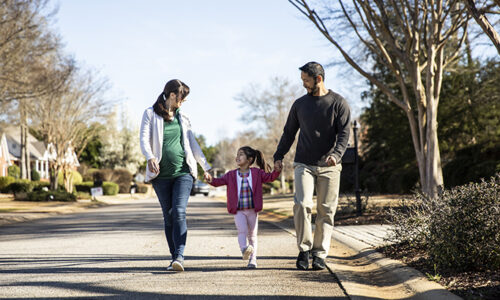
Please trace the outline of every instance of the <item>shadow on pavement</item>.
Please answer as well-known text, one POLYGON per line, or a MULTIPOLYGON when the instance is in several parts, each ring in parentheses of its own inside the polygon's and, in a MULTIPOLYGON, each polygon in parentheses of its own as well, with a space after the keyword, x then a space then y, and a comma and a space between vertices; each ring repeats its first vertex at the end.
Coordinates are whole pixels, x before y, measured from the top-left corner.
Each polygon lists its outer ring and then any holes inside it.
MULTIPOLYGON (((64 282, 41 281, 37 282, 21 282, 4 286, 27 287, 42 287, 84 292, 94 294, 93 296, 81 296, 77 298, 96 299, 190 299, 188 300, 195 299, 304 299, 304 296, 274 295, 256 295, 250 296, 228 295, 189 295, 189 292, 181 294, 170 294, 134 291, 121 290, 113 288, 84 283, 72 283, 64 282), (95 294, 103 294, 99 296, 95 294)), ((342 299, 347 299, 344 297, 307 297, 307 299, 331 299, 335 300, 342 299)), ((32 299, 32 297, 21 298, 17 297, 15 299, 32 299)), ((38 299, 55 299, 53 298, 37 298, 38 299)))

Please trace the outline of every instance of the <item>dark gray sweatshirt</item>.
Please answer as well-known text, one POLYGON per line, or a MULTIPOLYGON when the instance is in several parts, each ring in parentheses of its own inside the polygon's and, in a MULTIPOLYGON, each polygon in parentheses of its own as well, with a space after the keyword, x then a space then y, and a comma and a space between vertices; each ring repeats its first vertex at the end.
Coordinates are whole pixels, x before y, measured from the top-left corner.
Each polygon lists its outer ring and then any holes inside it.
POLYGON ((295 101, 291 108, 284 128, 283 133, 274 156, 274 160, 282 160, 294 141, 297 131, 300 129, 296 153, 294 161, 297 162, 317 166, 325 166, 327 157, 331 155, 335 157, 337 163, 340 162, 348 143, 350 132, 350 109, 346 100, 342 96, 330 90, 325 96, 319 96, 305 95, 295 101))

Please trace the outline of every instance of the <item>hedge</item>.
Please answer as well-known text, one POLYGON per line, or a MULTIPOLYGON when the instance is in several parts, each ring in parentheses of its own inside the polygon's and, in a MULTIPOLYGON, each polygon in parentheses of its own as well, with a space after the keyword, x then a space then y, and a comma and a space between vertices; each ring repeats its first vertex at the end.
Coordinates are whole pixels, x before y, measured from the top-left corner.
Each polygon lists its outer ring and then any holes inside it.
POLYGON ((390 216, 393 225, 391 240, 395 242, 407 243, 411 246, 425 249, 430 258, 437 267, 459 271, 498 270, 500 266, 500 218, 500 174, 498 173, 493 177, 478 183, 471 183, 448 190, 444 190, 437 198, 429 198, 417 193, 412 200, 400 210, 391 210, 390 216))
POLYGON ((9 191, 15 194, 18 193, 25 192, 27 193, 33 191, 33 190, 36 185, 36 183, 31 181, 27 179, 19 179, 9 185, 8 188, 9 191))
POLYGON ((103 182, 102 189, 103 187, 103 194, 106 195, 114 195, 118 194, 119 188, 118 184, 117 184, 113 182, 103 182))
POLYGON ((6 177, 0 177, 0 192, 5 192, 3 193, 9 192, 8 188, 11 183, 15 182, 16 179, 14 177, 8 176, 4 176, 6 177))
POLYGON ((30 201, 35 201, 39 202, 46 201, 57 201, 70 202, 74 202, 77 200, 77 196, 71 193, 68 193, 64 191, 36 191, 32 192, 27 193, 27 200, 30 201))

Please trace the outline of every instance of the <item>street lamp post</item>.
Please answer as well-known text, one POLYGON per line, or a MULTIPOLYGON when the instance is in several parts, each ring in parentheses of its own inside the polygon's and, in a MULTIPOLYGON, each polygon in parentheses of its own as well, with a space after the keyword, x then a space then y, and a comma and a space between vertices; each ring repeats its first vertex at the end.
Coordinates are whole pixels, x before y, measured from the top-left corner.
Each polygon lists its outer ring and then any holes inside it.
POLYGON ((353 124, 354 143, 355 153, 355 160, 354 158, 355 165, 354 176, 355 186, 356 204, 356 208, 357 214, 358 216, 362 215, 362 206, 360 194, 359 181, 359 167, 358 146, 358 139, 357 132, 359 128, 359 123, 355 120, 354 119, 353 124))

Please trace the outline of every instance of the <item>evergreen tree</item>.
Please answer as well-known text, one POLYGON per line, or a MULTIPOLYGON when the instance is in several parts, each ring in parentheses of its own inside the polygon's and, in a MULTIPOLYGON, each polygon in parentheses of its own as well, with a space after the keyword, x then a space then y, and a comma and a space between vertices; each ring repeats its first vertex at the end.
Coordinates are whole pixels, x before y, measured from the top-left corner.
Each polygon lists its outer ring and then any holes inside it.
MULTIPOLYGON (((453 71, 444 73, 442 92, 438 117, 438 133, 442 158, 444 179, 445 186, 450 187, 491 176, 500 170, 500 128, 499 124, 500 104, 500 62, 492 60, 481 63, 469 59, 457 65, 453 71)), ((405 116, 391 104, 385 95, 374 86, 370 91, 365 93, 364 98, 371 100, 370 106, 362 113, 361 120, 366 128, 362 136, 363 148, 361 178, 362 185, 367 192, 396 193, 409 192, 418 182, 418 172, 405 116)), ((390 73, 381 72, 384 82, 394 81, 390 73)))

